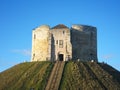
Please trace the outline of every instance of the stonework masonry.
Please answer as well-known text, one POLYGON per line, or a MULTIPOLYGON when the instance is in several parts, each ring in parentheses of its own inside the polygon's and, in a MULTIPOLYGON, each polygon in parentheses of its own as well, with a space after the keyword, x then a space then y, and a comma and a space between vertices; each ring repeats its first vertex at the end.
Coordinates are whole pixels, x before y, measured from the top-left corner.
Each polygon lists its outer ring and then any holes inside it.
POLYGON ((62 24, 60 24, 56 26, 51 28, 47 25, 43 25, 39 27, 34 30, 33 29, 32 38, 32 56, 31 61, 49 61, 47 60, 53 61, 60 60, 60 61, 77 60, 86 61, 90 61, 92 60, 97 61, 97 31, 96 27, 85 25, 72 25, 72 27, 70 28, 62 24))

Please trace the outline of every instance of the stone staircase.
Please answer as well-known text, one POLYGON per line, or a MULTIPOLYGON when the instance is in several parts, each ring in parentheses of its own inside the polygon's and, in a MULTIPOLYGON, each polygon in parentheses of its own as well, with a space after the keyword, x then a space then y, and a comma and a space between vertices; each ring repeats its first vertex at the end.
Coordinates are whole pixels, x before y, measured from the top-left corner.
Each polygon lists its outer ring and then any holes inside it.
POLYGON ((62 76, 63 71, 65 63, 64 61, 56 61, 56 62, 51 73, 50 78, 49 76, 48 82, 46 86, 45 90, 58 90, 59 88, 60 83, 62 76))

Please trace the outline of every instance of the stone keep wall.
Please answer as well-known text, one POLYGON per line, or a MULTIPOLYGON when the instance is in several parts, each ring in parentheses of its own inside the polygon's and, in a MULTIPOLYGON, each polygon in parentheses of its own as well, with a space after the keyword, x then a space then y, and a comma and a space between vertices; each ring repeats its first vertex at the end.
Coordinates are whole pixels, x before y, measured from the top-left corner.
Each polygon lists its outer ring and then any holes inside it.
POLYGON ((37 28, 33 31, 32 40, 32 61, 42 61, 47 60, 47 57, 49 57, 49 39, 50 35, 49 30, 49 26, 45 25, 44 25, 42 26, 41 26, 37 28))
POLYGON ((97 61, 97 37, 96 28, 94 27, 82 25, 73 25, 71 29, 71 35, 72 49, 73 49, 72 52, 73 60, 75 60, 79 59, 84 61, 93 60, 97 61))
POLYGON ((97 32, 95 27, 84 25, 73 25, 70 29, 64 25, 62 24, 60 24, 52 28, 48 27, 50 26, 44 25, 37 28, 33 31, 32 42, 32 56, 31 60, 34 61, 43 61, 50 60, 52 61, 57 60, 61 60, 61 57, 63 61, 65 61, 69 59, 76 60, 81 59, 79 60, 88 61, 94 60, 97 61, 97 32), (62 48, 60 44, 62 40, 62 48))
POLYGON ((52 51, 53 52, 51 52, 53 56, 51 57, 54 57, 54 60, 59 60, 59 54, 63 54, 64 56, 63 57, 63 61, 67 60, 67 58, 72 58, 72 46, 70 40, 70 32, 69 28, 61 28, 59 29, 52 29, 51 32, 52 36, 53 34, 53 39, 54 39, 52 43, 53 45, 54 43, 54 46, 52 45, 53 46, 52 51), (64 41, 63 42, 63 46, 61 49, 60 44, 60 40, 64 41))

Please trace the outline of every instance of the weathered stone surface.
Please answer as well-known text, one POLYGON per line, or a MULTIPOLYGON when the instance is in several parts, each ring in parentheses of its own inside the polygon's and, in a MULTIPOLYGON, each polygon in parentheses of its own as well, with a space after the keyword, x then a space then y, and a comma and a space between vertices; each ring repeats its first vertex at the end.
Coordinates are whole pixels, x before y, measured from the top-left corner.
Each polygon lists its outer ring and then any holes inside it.
POLYGON ((94 27, 82 25, 83 26, 79 25, 73 25, 71 29, 71 37, 72 41, 71 39, 72 47, 72 51, 73 49, 72 54, 73 57, 72 57, 74 60, 79 59, 84 61, 93 60, 97 61, 97 37, 96 28, 94 27))
POLYGON ((50 61, 58 60, 62 60, 64 61, 72 59, 75 60, 81 60, 86 61, 93 60, 97 61, 97 32, 95 27, 84 25, 73 25, 70 30, 66 25, 60 24, 52 28, 48 27, 50 26, 44 25, 37 28, 33 31, 32 44, 32 61, 37 61, 52 60, 50 61))
POLYGON ((53 39, 54 42, 51 43, 55 43, 54 44, 53 48, 55 49, 54 52, 54 56, 52 53, 53 56, 51 57, 55 57, 52 59, 59 60, 60 60, 60 56, 59 55, 63 55, 63 57, 61 56, 61 59, 62 57, 64 61, 68 61, 67 60, 72 58, 72 46, 70 40, 70 30, 67 28, 63 28, 59 29, 52 29, 51 32, 53 36, 54 41, 53 39))
POLYGON ((46 60, 46 59, 48 55, 49 40, 48 37, 49 39, 49 26, 43 25, 43 26, 36 28, 37 29, 33 31, 32 39, 33 37, 32 42, 32 61, 42 61, 46 60))

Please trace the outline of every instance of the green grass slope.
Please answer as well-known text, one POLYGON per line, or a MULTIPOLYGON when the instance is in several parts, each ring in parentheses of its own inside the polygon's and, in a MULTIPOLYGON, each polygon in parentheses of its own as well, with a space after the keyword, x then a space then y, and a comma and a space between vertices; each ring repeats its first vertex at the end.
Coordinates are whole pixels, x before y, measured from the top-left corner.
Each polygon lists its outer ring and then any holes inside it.
POLYGON ((64 71, 63 76, 60 87, 60 90, 120 90, 120 72, 117 71, 111 67, 109 65, 100 63, 92 62, 67 62, 64 71))
POLYGON ((25 62, 27 63, 22 63, 15 66, 1 73, 0 74, 0 90, 33 90, 31 89, 38 90, 44 90, 45 87, 47 83, 47 81, 53 66, 53 63, 49 62, 25 62))
MULTIPOLYGON (((59 90, 120 90, 120 72, 116 70, 110 66, 106 64, 102 63, 90 62, 78 62, 68 61, 70 62, 66 62, 64 69, 63 75, 61 81, 59 88, 59 90)), ((55 64, 51 62, 47 62, 43 61, 45 62, 28 62, 19 64, 1 73, 0 74, 0 90, 44 90, 51 72, 54 65, 55 64)))

